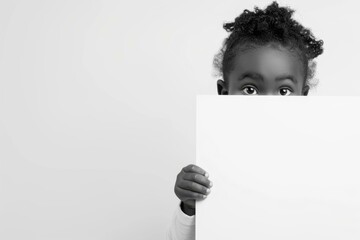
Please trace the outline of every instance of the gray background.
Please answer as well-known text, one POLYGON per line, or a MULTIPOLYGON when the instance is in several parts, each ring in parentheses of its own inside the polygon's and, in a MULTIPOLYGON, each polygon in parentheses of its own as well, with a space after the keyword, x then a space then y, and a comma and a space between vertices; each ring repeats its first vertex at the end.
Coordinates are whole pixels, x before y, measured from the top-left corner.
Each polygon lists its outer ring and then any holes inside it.
MULTIPOLYGON (((212 75, 212 59, 227 34, 222 28, 223 21, 231 21, 246 8, 253 9, 254 1, 125 1, 75 0, 31 1, 0 1, 0 239, 162 239, 178 202, 173 190, 176 175, 183 166, 195 162, 195 95, 200 94, 216 94, 216 79, 212 75)), ((325 41, 325 53, 319 57, 317 74, 320 84, 310 95, 360 95, 360 83, 358 78, 359 34, 356 29, 360 21, 355 1, 279 1, 297 10, 295 17, 304 25, 311 28, 316 36, 325 41)), ((271 1, 257 1, 259 7, 265 7, 271 1)))

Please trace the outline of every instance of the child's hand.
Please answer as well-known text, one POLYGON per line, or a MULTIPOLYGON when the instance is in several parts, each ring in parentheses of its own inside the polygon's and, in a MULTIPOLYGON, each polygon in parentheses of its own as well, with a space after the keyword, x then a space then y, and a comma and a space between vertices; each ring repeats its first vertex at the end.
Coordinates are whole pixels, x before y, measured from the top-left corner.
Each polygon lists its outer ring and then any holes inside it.
POLYGON ((208 178, 209 174, 201 168, 195 165, 191 164, 182 169, 180 173, 177 176, 177 177, 174 189, 176 195, 182 202, 182 210, 188 215, 195 215, 195 200, 201 200, 205 198, 210 192, 210 188, 212 187, 212 183, 208 178))

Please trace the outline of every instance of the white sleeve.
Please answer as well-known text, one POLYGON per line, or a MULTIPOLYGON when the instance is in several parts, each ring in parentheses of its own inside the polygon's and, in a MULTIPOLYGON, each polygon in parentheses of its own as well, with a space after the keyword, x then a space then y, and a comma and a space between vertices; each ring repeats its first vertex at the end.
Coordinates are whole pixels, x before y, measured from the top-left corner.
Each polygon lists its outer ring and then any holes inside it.
POLYGON ((195 240, 195 215, 191 216, 189 216, 182 211, 179 203, 177 207, 177 208, 169 225, 167 231, 166 236, 166 240, 195 240))

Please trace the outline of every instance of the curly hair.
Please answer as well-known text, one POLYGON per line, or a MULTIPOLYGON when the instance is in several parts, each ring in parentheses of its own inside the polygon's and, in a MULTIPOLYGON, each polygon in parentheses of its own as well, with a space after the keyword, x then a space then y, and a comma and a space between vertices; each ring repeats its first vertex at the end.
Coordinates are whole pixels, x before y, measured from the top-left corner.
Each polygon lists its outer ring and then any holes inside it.
POLYGON ((218 76, 222 76, 227 85, 227 75, 233 68, 233 60, 236 55, 243 50, 263 45, 272 44, 283 46, 292 51, 298 54, 299 58, 303 64, 305 76, 304 77, 304 83, 311 87, 316 86, 311 81, 315 73, 316 63, 313 59, 323 53, 323 41, 315 39, 310 29, 304 27, 292 18, 294 11, 288 7, 279 7, 278 3, 275 1, 263 10, 255 6, 254 11, 244 10, 242 14, 235 18, 235 21, 223 24, 223 28, 227 31, 232 33, 224 40, 222 47, 219 52, 215 55, 213 63, 218 76))

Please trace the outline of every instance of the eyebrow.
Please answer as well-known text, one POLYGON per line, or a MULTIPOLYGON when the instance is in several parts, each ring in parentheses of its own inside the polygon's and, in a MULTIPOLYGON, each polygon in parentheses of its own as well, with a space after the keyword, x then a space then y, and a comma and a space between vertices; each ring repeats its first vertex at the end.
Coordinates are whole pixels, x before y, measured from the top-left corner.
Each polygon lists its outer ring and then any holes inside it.
POLYGON ((295 83, 296 85, 297 81, 297 80, 294 76, 290 75, 285 75, 278 77, 274 80, 279 81, 283 80, 288 79, 295 83))
POLYGON ((261 74, 260 74, 253 72, 246 72, 242 74, 241 74, 239 78, 239 80, 241 80, 248 77, 249 78, 255 79, 259 80, 264 81, 264 79, 261 74))
MULTIPOLYGON (((241 80, 248 77, 249 78, 255 79, 257 80, 264 81, 264 79, 262 75, 255 72, 246 72, 242 74, 241 74, 238 80, 241 80)), ((275 79, 275 81, 279 81, 288 79, 295 83, 296 85, 297 81, 297 80, 294 76, 287 74, 280 76, 275 79)))

